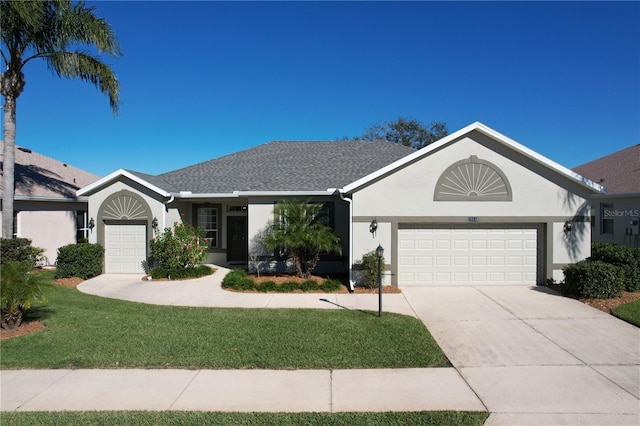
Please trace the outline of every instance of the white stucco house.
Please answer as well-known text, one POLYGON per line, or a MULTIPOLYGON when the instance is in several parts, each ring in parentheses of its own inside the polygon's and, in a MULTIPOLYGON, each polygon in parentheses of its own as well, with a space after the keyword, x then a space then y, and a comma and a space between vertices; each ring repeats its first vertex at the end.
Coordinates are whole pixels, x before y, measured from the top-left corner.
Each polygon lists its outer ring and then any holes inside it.
POLYGON ((250 247, 274 216, 274 205, 283 199, 300 198, 322 203, 343 245, 343 256, 325 256, 318 267, 320 272, 347 273, 363 254, 382 244, 385 251, 386 283, 401 287, 415 285, 470 285, 497 284, 530 285, 542 284, 548 278, 562 279, 562 267, 590 256, 590 198, 603 190, 600 186, 484 125, 476 122, 418 151, 386 142, 272 142, 243 151, 156 176, 121 169, 79 190, 77 195, 88 198, 88 215, 96 222, 89 239, 106 247, 105 269, 107 273, 142 272, 155 222, 160 229, 170 226, 183 215, 185 221, 206 229, 210 244, 208 262, 221 265, 247 265, 250 247))
MULTIPOLYGON (((6 238, 16 237, 31 239, 32 246, 43 248, 46 264, 55 265, 58 247, 75 243, 88 236, 89 228, 87 213, 87 199, 76 195, 77 190, 99 180, 98 176, 58 160, 42 155, 27 148, 18 146, 15 151, 14 231, 12 236, 2 236, 6 238)), ((0 180, 0 194, 4 191, 2 180, 0 180)))

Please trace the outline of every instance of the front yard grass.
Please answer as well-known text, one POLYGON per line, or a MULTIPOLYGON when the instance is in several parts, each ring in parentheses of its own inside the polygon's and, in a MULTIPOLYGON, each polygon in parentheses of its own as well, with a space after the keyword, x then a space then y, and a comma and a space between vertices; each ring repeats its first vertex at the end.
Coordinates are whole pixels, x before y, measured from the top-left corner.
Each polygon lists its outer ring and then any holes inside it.
POLYGON ((612 309, 611 308, 611 313, 615 316, 628 322, 640 328, 640 299, 632 302, 621 305, 612 309))
POLYGON ((43 321, 46 330, 2 341, 1 368, 111 368, 270 369, 333 369, 442 367, 451 365, 420 320, 403 315, 386 313, 379 319, 375 313, 351 310, 204 308, 158 306, 110 299, 84 294, 75 289, 56 285, 49 294, 47 304, 36 306, 27 312, 26 320, 43 321))
POLYGON ((322 426, 341 425, 357 426, 386 425, 430 425, 481 426, 489 415, 485 412, 396 412, 374 413, 220 413, 167 411, 163 412, 143 412, 139 411, 117 412, 97 412, 27 412, 17 413, 3 412, 2 417, 6 424, 17 426, 30 426, 36 424, 41 426, 74 425, 104 425, 117 424, 140 425, 194 425, 213 424, 221 426, 230 425, 277 426, 298 425, 322 426))

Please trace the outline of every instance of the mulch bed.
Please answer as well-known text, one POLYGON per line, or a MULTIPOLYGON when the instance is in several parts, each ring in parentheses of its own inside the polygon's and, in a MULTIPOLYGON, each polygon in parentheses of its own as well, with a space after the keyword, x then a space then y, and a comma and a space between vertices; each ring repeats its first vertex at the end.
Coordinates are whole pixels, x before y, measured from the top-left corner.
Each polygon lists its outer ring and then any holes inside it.
MULTIPOLYGON (((319 284, 327 278, 314 275, 307 279, 295 276, 282 274, 272 275, 269 274, 258 276, 250 274, 249 276, 254 279, 256 283, 260 283, 264 281, 273 281, 279 285, 287 281, 292 281, 300 283, 309 280, 314 280, 319 284)), ((364 287, 356 286, 353 293, 360 294, 378 294, 378 289, 376 288, 372 289, 364 287)), ((388 294, 401 293, 400 288, 389 286, 382 286, 382 293, 388 294)), ((331 293, 349 293, 348 287, 344 283, 340 290, 331 293)), ((292 291, 291 293, 303 293, 303 290, 292 291)), ((316 292, 305 292, 308 293, 325 293, 320 290, 316 292)), ((257 290, 253 290, 252 292, 257 292, 257 290)))
MULTIPOLYGON (((640 292, 630 292, 624 291, 622 296, 617 298, 607 299, 576 299, 590 306, 609 314, 612 309, 621 305, 635 301, 640 299, 640 292)), ((560 285, 556 284, 555 285, 551 285, 548 287, 562 295, 560 289, 560 285)))

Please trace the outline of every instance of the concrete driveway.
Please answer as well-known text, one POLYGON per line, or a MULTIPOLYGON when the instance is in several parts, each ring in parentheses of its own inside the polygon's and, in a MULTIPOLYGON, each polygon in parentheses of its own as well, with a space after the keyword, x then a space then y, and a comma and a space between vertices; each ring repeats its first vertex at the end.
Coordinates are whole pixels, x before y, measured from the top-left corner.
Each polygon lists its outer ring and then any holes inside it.
POLYGON ((562 297, 545 287, 423 287, 403 289, 405 296, 417 315, 426 325, 458 371, 491 412, 487 425, 521 425, 578 424, 585 425, 640 424, 640 329, 575 300, 562 297))

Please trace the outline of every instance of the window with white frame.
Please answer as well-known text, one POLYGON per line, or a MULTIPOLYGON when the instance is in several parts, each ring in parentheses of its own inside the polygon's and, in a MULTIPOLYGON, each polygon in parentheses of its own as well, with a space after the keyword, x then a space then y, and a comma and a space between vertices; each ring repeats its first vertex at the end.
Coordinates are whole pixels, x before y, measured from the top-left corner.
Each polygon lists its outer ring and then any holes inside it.
POLYGON ((88 239, 89 236, 88 217, 87 211, 79 210, 76 213, 76 242, 80 242, 85 239, 88 239))
POLYGON ((607 216, 609 210, 614 208, 614 205, 611 203, 600 203, 601 209, 601 224, 600 235, 614 235, 614 219, 607 216))
POLYGON ((218 207, 197 207, 196 212, 196 225, 204 230, 205 234, 205 240, 211 248, 218 248, 218 207))

